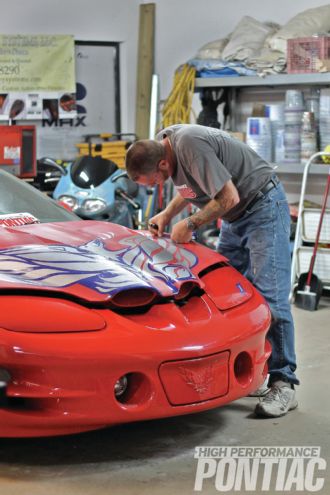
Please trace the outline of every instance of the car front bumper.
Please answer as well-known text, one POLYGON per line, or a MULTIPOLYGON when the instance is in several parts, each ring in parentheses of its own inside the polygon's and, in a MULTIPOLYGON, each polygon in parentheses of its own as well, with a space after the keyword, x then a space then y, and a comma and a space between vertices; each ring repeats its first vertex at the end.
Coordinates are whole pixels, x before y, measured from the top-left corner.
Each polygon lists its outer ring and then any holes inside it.
POLYGON ((270 346, 266 339, 270 321, 269 309, 259 294, 255 294, 248 303, 221 313, 207 297, 193 299, 181 308, 173 305, 156 305, 145 315, 123 316, 103 309, 97 311, 106 321, 106 329, 93 332, 27 334, 2 330, 0 346, 1 355, 0 367, 8 371, 11 377, 6 391, 7 401, 0 408, 1 437, 47 436, 81 432, 121 423, 187 414, 217 407, 247 395, 261 385, 267 372, 267 360, 270 354, 270 346), (114 391, 116 382, 125 375, 128 382, 127 391, 120 397, 116 397, 114 391))

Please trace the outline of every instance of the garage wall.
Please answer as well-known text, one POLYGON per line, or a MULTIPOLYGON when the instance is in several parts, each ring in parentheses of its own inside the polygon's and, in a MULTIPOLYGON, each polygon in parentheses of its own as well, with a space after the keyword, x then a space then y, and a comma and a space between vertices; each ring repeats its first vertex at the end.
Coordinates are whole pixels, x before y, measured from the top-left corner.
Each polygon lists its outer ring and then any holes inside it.
POLYGON ((243 16, 248 15, 253 17, 260 21, 273 21, 283 25, 293 16, 307 9, 325 5, 326 1, 318 0, 233 0, 229 1, 221 0, 157 0, 156 5, 157 24, 156 39, 157 70, 160 76, 161 84, 161 97, 167 96, 171 88, 173 73, 179 65, 195 55, 197 51, 203 44, 223 37, 231 32, 243 16))
POLYGON ((121 55, 121 73, 122 89, 121 93, 122 121, 122 129, 128 132, 132 132, 134 128, 135 84, 138 25, 139 0, 30 0, 26 1, 18 0, 2 0, 5 5, 1 12, 0 19, 0 34, 71 34, 76 39, 90 41, 109 41, 122 42, 120 51, 121 55))
MULTIPOLYGON (((72 34, 77 40, 122 41, 121 55, 122 105, 122 129, 128 132, 134 132, 136 77, 136 65, 139 5, 140 0, 57 0, 30 0, 26 2, 19 0, 8 0, 2 10, 0 18, 0 33, 5 34, 72 34)), ((283 24, 289 20, 292 16, 305 9, 319 6, 325 4, 319 0, 249 0, 236 0, 229 2, 222 0, 155 0, 156 6, 156 71, 160 77, 161 98, 166 98, 171 88, 173 75, 176 68, 194 55, 198 48, 207 42, 221 37, 229 33, 244 15, 250 15, 261 21, 270 20, 283 24)))

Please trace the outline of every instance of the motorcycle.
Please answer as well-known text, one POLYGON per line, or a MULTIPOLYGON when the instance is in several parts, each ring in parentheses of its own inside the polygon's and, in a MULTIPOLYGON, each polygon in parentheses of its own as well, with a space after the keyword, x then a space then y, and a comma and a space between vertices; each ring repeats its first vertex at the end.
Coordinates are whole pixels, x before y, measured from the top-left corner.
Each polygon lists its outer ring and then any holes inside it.
POLYGON ((61 178, 64 172, 65 167, 71 162, 60 160, 56 160, 56 162, 52 159, 45 157, 37 160, 37 173, 32 183, 33 186, 43 192, 48 196, 52 197, 54 190, 61 178))
POLYGON ((80 156, 64 168, 49 157, 39 160, 45 165, 52 166, 62 175, 53 192, 53 198, 71 210, 83 219, 101 220, 116 223, 131 228, 137 228, 138 214, 141 210, 147 194, 144 188, 127 178, 113 161, 97 156, 80 156))

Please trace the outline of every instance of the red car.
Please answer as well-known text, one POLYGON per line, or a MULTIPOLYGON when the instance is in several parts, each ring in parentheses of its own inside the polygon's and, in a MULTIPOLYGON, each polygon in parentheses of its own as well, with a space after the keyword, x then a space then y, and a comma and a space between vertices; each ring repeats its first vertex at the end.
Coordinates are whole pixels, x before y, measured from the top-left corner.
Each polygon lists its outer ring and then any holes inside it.
POLYGON ((66 434, 96 429, 119 423, 192 413, 217 407, 247 395, 263 383, 271 347, 265 338, 270 322, 270 311, 263 298, 245 278, 232 268, 222 256, 197 243, 175 245, 169 237, 155 238, 145 231, 136 231, 106 222, 82 221, 24 182, 0 170, 0 437, 22 437, 66 434))

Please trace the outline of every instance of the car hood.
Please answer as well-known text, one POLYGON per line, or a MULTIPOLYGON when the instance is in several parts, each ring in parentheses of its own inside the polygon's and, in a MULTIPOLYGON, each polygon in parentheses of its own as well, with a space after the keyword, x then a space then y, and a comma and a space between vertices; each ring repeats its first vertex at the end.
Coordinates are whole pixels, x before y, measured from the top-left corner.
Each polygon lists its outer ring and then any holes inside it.
POLYGON ((163 297, 177 296, 184 283, 203 287, 203 283, 198 275, 201 270, 224 259, 219 255, 195 243, 177 245, 167 236, 156 238, 146 231, 133 231, 125 227, 104 222, 84 221, 70 222, 26 225, 11 227, 1 227, 0 238, 0 290, 19 289, 33 291, 52 291, 65 293, 90 302, 106 301, 122 291, 141 289, 152 291, 163 297))

